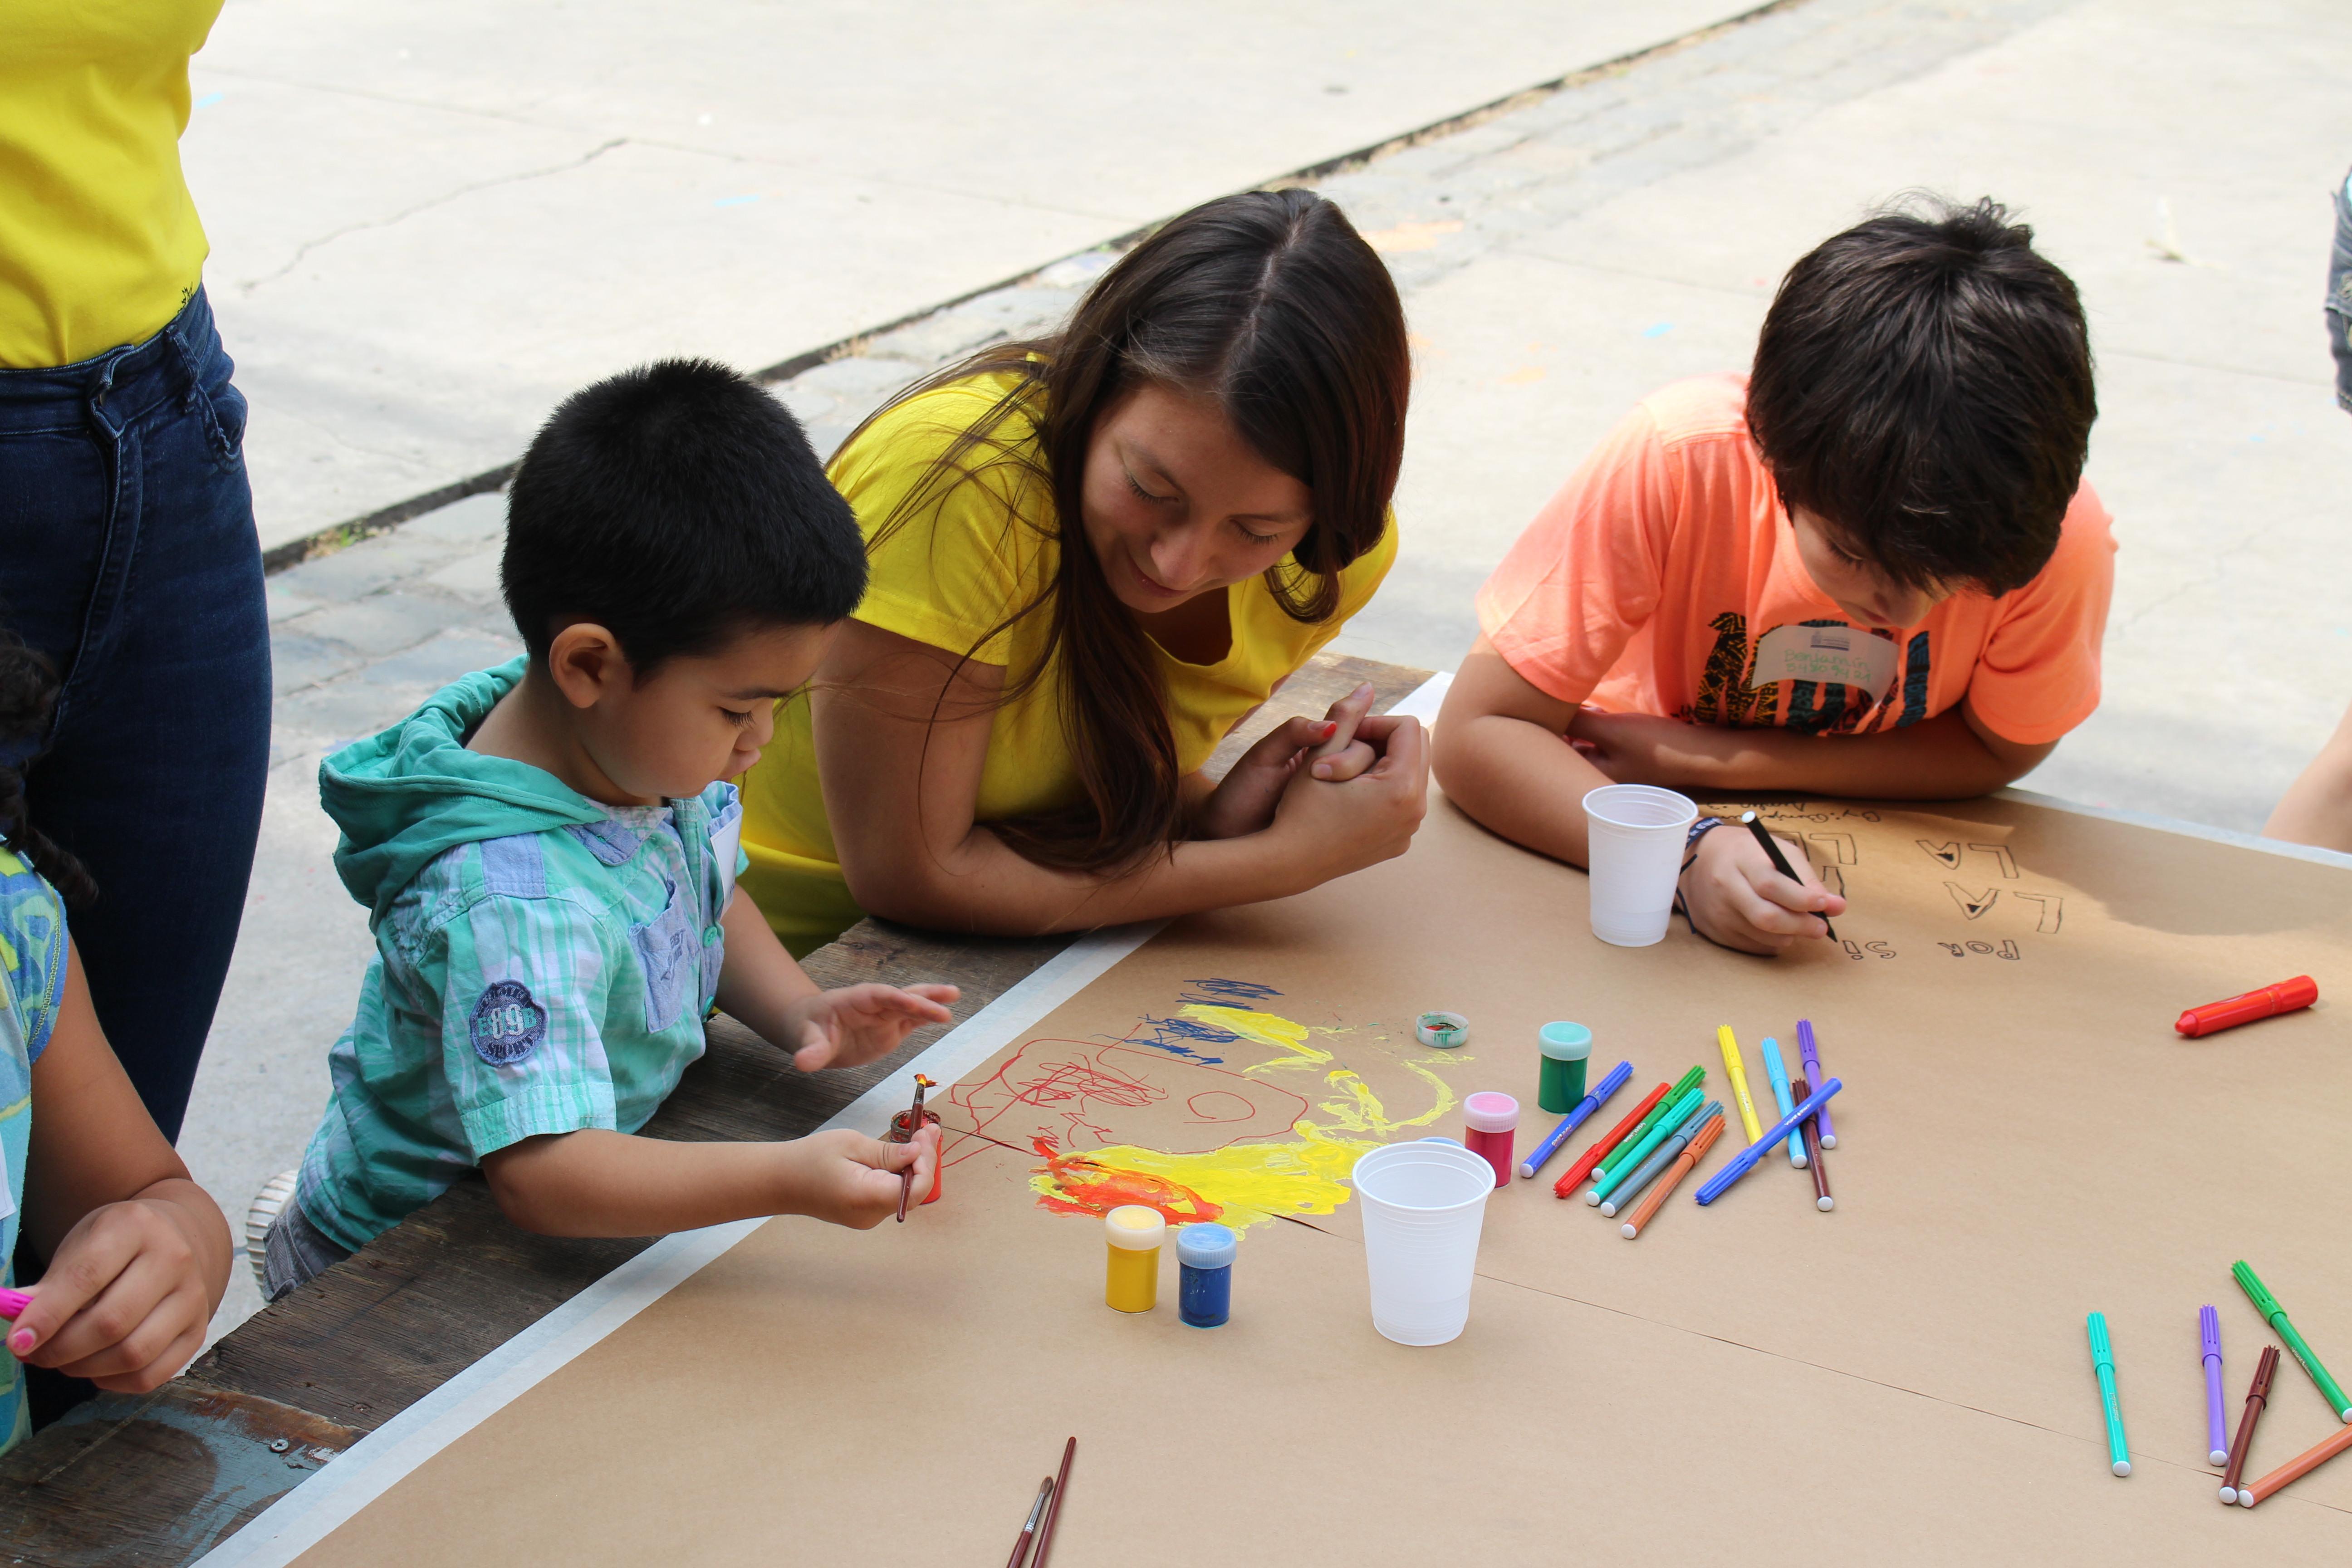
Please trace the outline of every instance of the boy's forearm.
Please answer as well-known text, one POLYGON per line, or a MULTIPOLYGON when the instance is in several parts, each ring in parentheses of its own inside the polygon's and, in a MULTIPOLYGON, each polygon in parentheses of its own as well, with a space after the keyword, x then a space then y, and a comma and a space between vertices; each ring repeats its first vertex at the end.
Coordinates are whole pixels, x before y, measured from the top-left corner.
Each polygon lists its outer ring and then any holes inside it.
POLYGON ((1581 803, 1585 794, 1612 782, 1562 737, 1531 721, 1506 714, 1487 713, 1451 721, 1440 726, 1435 743, 1435 770, 1447 796, 1486 828, 1517 843, 1573 865, 1583 866, 1588 859, 1588 825, 1581 803))
POLYGON ((2352 851, 2352 710, 2348 710, 2336 734, 2284 794, 2263 828, 2263 837, 2342 851, 2352 851))
POLYGON ((793 1211, 785 1143, 679 1142, 591 1129, 530 1139, 489 1154, 482 1165, 501 1210, 517 1227, 543 1235, 617 1237, 653 1236, 793 1211))
POLYGON ((1957 709, 1902 730, 1856 736, 1812 736, 1775 728, 1738 729, 1689 725, 1665 771, 1675 776, 1648 780, 1675 788, 1733 791, 1784 791, 1837 796, 1900 799, 1959 799, 1991 793, 2030 772, 2049 748, 2032 748, 2032 756, 1997 756, 1957 709))
POLYGON ((721 1009, 772 1044, 789 1052, 799 1044, 791 1037, 790 1005, 820 991, 782 946, 751 896, 738 889, 721 917, 727 949, 715 999, 721 1009))

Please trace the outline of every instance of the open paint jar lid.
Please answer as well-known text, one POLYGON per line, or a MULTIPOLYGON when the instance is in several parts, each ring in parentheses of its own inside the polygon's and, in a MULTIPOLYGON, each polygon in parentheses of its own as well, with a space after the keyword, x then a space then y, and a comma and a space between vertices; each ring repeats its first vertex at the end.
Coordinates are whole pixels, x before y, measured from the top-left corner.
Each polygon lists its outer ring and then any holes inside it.
POLYGON ((1442 1048, 1449 1048, 1461 1046, 1467 1038, 1467 1020, 1462 1014, 1447 1011, 1428 1011, 1418 1015, 1415 1028, 1416 1037, 1422 1045, 1442 1048))

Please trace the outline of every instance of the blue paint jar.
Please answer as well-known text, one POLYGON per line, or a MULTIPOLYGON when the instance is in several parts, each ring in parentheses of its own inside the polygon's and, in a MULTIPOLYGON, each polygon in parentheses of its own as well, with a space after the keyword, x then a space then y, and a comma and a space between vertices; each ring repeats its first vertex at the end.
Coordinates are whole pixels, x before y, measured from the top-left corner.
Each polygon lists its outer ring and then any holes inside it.
POLYGON ((1237 1252, 1237 1237, 1231 1228, 1212 1222, 1182 1226, 1178 1234, 1177 1251, 1180 1267, 1179 1313, 1181 1322, 1198 1329, 1223 1326, 1229 1319, 1232 1267, 1237 1252))

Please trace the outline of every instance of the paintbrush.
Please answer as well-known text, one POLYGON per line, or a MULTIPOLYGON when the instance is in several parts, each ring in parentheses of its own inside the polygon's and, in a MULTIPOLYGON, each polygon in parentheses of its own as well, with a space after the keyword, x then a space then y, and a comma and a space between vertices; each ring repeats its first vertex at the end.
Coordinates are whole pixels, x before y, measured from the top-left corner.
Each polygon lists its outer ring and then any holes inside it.
MULTIPOLYGON (((1802 882, 1785 858, 1774 837, 1759 819, 1755 812, 1749 811, 1743 814, 1741 820, 1750 830, 1778 872, 1785 878, 1801 886, 1802 882)), ((1836 941, 1834 930, 1826 915, 1817 913, 1816 917, 1822 921, 1826 936, 1836 941)))
POLYGON ((1029 1568, 1045 1568, 1065 1494, 1076 1444, 1074 1434, 1067 1440, 1057 1473, 1053 1481, 1053 1490, 1039 1533, 1034 1558, 1029 1568))
POLYGON ((1054 1479, 1049 1476, 1041 1481, 1041 1486, 1008 1561, 1007 1568, 1021 1568, 1031 1544, 1036 1538, 1041 1515, 1054 1489, 1054 1479))
MULTIPOLYGON (((926 1076, 919 1073, 915 1077, 915 1087, 911 1109, 907 1114, 904 1142, 911 1144, 924 1124, 924 1098, 926 1089, 933 1084, 926 1076)), ((914 1164, 910 1163, 902 1172, 902 1190, 896 1215, 898 1223, 904 1223, 909 1202, 914 1164)))

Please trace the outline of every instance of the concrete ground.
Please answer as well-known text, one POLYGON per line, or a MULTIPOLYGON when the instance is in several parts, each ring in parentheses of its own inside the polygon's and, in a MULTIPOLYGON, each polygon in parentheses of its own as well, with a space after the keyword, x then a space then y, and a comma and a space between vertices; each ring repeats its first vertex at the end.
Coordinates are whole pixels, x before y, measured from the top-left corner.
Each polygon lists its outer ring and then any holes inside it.
MULTIPOLYGON (((2328 236, 2327 190, 2352 158, 2352 16, 2327 4, 2202 5, 2185 0, 2020 0, 1960 6, 1808 0, 1320 182, 1383 249, 1404 291, 1419 355, 1397 573, 1338 647, 1380 658, 1450 668, 1471 639, 1470 594, 1526 520, 1633 399, 1674 376, 1745 363, 1773 282, 1798 253, 1877 202, 1915 185, 2012 202, 2084 289, 2101 365, 2103 409, 2090 470, 2122 541, 2105 706, 2029 783, 2087 801, 2252 829, 2352 694, 2352 567, 2334 546, 2352 501, 2352 421, 2333 408, 2317 305, 2328 236)), ((280 697, 271 796, 240 949, 181 1147, 235 1219, 260 1181, 294 1162, 325 1097, 324 1047, 346 1022, 369 946, 362 915, 332 878, 333 828, 316 807, 315 764, 332 746, 394 721, 444 679, 516 651, 494 585, 500 501, 480 495, 271 580, 280 697)), ((382 332, 406 358, 394 382, 435 360, 450 384, 413 395, 272 377, 228 326, 257 404, 256 485, 274 516, 340 519, 397 488, 511 459, 556 392, 657 347, 698 346, 753 366, 810 346, 754 310, 730 339, 723 310, 702 316, 690 250, 674 293, 702 340, 667 339, 659 303, 585 274, 551 286, 593 300, 603 287, 647 325, 571 360, 503 338, 488 353, 436 301, 408 300, 382 332), (340 437, 304 447, 309 391, 337 426, 419 465, 341 468, 340 437)), ((1002 245, 973 270, 1036 275, 875 339, 779 386, 825 450, 896 384, 992 336, 1050 327, 1109 256, 1097 250, 1053 263, 1059 229, 967 236, 968 207, 904 215, 937 251, 1002 245)), ((1328 130, 1332 143, 1367 142, 1474 105, 1499 90, 1463 64, 1464 100, 1328 130)), ((840 267, 780 252, 794 293, 845 287, 840 267)), ((1530 78, 1563 68, 1508 34, 1487 50, 1530 78)), ((863 320, 807 328, 839 335, 910 312, 898 295, 863 320)), ((543 102, 480 66, 467 91, 543 102)), ((1186 176, 1204 181, 1249 157, 1245 136, 1186 176)), ((240 1321, 256 1300, 241 1278, 215 1326, 240 1321)), ((297 342, 299 311, 244 330, 297 342)), ((1212 190, 1150 189, 1165 211, 1212 190)), ((342 28, 289 16, 286 26, 332 42, 342 28)), ((1275 156, 1226 181, 1239 187, 1286 164, 1275 156)), ((1073 161, 1072 179, 1103 178, 1100 162, 1073 161)), ((1427 47, 1428 33, 1404 31, 1389 47, 1427 47)))
POLYGON ((421 0, 389 7, 356 0, 230 0, 196 64, 185 163, 215 248, 208 274, 216 312, 254 405, 248 450, 266 546, 361 516, 511 460, 554 402, 584 381, 647 357, 700 353, 758 368, 971 293, 1229 191, 1306 167, 1748 9, 1757 0, 1458 0, 1441 7, 1398 0, 1192 0, 1110 6, 1059 0, 950 6, 934 0, 708 0, 660 8, 597 0, 421 0))

